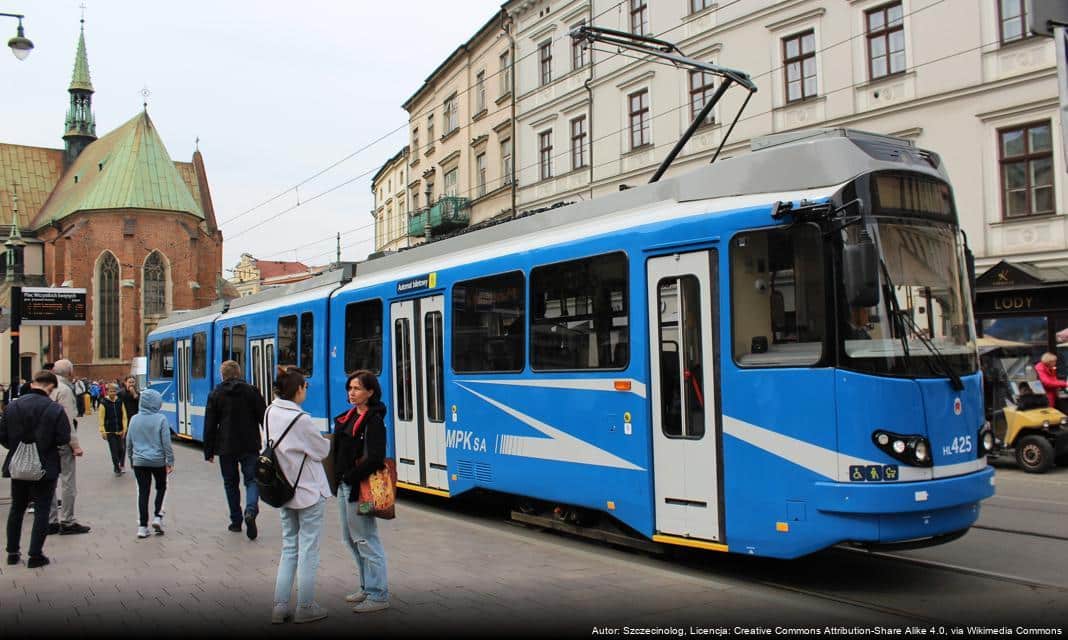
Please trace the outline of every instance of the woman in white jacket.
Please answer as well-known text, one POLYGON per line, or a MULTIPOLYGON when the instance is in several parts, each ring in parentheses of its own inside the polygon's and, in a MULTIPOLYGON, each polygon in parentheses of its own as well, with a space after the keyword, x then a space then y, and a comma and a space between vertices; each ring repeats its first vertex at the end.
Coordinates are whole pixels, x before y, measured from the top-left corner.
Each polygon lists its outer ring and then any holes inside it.
POLYGON ((323 437, 309 415, 302 411, 300 405, 306 398, 307 384, 301 371, 295 367, 279 367, 274 387, 275 399, 267 409, 264 419, 265 440, 276 442, 275 455, 283 472, 295 488, 294 497, 280 508, 282 527, 282 550, 277 574, 272 623, 283 623, 289 618, 289 601, 295 577, 297 585, 297 606, 293 618, 296 623, 310 622, 325 618, 328 612, 316 603, 314 598, 316 575, 320 560, 319 549, 326 499, 332 493, 321 461, 329 454, 330 441, 323 437), (282 437, 290 423, 293 427, 282 437))

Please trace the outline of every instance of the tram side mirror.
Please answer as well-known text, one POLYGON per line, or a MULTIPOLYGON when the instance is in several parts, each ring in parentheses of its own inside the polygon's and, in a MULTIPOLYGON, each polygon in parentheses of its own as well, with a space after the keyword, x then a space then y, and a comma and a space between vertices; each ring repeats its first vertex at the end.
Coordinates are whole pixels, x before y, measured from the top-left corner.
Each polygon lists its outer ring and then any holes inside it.
POLYGON ((862 308, 876 306, 879 302, 878 274, 879 268, 878 255, 874 243, 868 238, 863 237, 858 243, 844 246, 843 251, 843 281, 848 304, 852 308, 862 308))
POLYGON ((976 288, 976 278, 975 257, 969 246, 965 245, 964 255, 970 292, 972 298, 973 308, 975 304, 976 288))

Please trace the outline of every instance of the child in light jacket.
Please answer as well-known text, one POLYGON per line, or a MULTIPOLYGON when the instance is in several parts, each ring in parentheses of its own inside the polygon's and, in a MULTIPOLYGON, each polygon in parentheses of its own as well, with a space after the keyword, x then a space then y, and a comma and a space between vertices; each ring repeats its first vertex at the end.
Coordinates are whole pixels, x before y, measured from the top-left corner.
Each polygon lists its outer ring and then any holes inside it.
POLYGON ((157 535, 163 535, 163 502, 167 487, 166 476, 173 470, 174 456, 171 444, 171 429, 166 417, 159 413, 162 403, 162 397, 158 391, 147 389, 141 393, 138 413, 130 420, 127 438, 127 453, 134 471, 138 486, 139 527, 137 533, 138 538, 148 538, 148 507, 150 484, 154 477, 156 491, 154 517, 152 527, 157 535))

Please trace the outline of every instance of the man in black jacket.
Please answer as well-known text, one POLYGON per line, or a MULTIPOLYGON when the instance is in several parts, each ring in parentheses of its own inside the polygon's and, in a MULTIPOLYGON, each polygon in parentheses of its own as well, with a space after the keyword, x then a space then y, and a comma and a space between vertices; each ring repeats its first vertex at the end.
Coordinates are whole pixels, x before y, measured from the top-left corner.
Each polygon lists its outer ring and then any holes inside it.
POLYGON ((246 490, 246 505, 243 516, 248 539, 257 538, 258 492, 255 477, 255 467, 261 447, 260 428, 266 408, 264 399, 257 388, 245 382, 241 377, 241 369, 237 362, 229 360, 222 363, 220 370, 222 381, 209 395, 206 406, 204 429, 204 453, 206 461, 212 462, 217 453, 229 507, 231 524, 228 528, 230 532, 240 532, 242 519, 238 478, 239 466, 246 490))
POLYGON ((57 377, 51 371, 43 370, 35 373, 28 393, 15 399, 4 413, 0 422, 0 443, 9 450, 2 467, 2 477, 10 477, 9 468, 11 457, 21 441, 35 442, 45 474, 39 481, 11 480, 12 502, 7 523, 7 565, 16 565, 20 560, 21 530, 26 509, 32 499, 35 509, 27 566, 31 568, 41 567, 51 562, 43 553, 43 546, 48 529, 49 508, 53 499, 60 470, 60 446, 68 445, 71 438, 70 422, 63 408, 48 396, 59 384, 57 377))

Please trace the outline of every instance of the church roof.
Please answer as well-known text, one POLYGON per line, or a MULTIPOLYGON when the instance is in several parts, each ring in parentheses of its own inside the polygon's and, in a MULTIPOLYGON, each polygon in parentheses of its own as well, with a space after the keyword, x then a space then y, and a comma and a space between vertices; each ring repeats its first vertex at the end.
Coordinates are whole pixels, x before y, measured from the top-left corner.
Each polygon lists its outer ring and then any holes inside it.
POLYGON ((144 111, 103 137, 89 144, 62 177, 49 198, 28 228, 36 229, 79 211, 123 209, 142 209, 186 212, 203 219, 205 214, 191 192, 186 179, 169 156, 148 114, 144 111))
POLYGON ((64 150, 0 143, 0 227, 10 226, 13 208, 12 185, 16 186, 16 194, 18 198, 19 224, 23 230, 30 229, 30 223, 41 209, 54 188, 63 168, 64 150))
POLYGON ((91 83, 87 58, 84 33, 84 20, 83 22, 77 47, 75 64, 69 89, 73 90, 78 89, 93 92, 94 90, 91 83))

